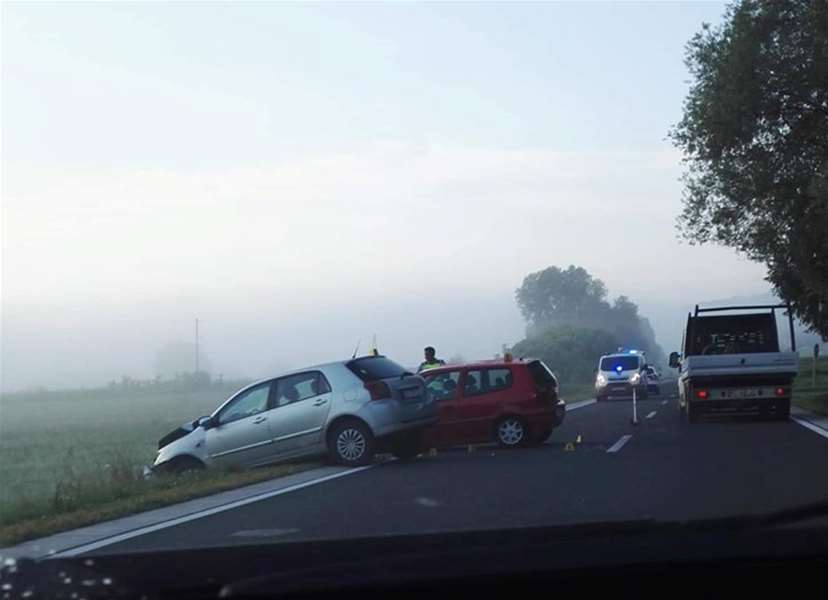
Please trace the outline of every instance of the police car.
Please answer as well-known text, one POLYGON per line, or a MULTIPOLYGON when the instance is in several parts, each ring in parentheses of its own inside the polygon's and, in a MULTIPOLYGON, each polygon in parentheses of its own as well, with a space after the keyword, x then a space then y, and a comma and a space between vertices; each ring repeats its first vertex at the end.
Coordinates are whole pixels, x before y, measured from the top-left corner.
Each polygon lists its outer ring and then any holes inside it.
POLYGON ((596 399, 600 401, 615 398, 632 398, 634 390, 639 399, 644 399, 648 397, 648 380, 646 370, 647 366, 645 353, 635 350, 621 350, 617 353, 605 355, 600 358, 596 371, 595 388, 596 399))
POLYGON ((645 375, 647 382, 648 393, 654 395, 660 395, 660 374, 654 366, 647 365, 644 370, 645 375))

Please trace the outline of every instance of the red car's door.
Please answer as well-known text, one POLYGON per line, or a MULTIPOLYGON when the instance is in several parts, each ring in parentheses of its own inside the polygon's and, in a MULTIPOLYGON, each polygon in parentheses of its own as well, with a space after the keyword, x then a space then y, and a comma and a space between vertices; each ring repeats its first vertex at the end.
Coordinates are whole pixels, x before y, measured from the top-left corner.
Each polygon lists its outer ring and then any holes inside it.
POLYGON ((462 382, 462 397, 457 401, 459 417, 458 429, 463 432, 466 443, 491 441, 493 439, 494 421, 500 413, 500 409, 508 400, 513 378, 510 369, 505 367, 473 369, 466 372, 462 382))
POLYGON ((431 374, 424 374, 429 392, 438 404, 438 414, 439 418, 437 427, 428 432, 426 443, 430 446, 444 447, 463 443, 461 434, 458 429, 460 425, 459 421, 458 402, 460 393, 459 384, 461 377, 461 369, 431 374))

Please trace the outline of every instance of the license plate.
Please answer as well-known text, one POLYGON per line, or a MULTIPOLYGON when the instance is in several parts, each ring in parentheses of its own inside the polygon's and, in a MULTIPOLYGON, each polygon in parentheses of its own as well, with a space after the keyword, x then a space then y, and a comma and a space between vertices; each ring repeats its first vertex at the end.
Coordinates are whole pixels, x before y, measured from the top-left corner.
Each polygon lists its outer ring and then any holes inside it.
POLYGON ((725 390, 721 390, 718 396, 723 398, 732 399, 747 399, 763 397, 763 390, 760 388, 737 388, 739 389, 725 390))

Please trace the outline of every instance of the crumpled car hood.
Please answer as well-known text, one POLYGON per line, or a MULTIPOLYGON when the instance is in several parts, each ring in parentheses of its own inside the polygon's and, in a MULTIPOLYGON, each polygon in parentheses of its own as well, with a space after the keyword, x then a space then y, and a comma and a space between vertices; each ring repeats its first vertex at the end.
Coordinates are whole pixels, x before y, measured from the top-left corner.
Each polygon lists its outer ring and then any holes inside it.
POLYGON ((198 426, 198 420, 193 420, 195 421, 185 423, 167 434, 160 439, 158 443, 158 448, 159 450, 194 431, 198 426))

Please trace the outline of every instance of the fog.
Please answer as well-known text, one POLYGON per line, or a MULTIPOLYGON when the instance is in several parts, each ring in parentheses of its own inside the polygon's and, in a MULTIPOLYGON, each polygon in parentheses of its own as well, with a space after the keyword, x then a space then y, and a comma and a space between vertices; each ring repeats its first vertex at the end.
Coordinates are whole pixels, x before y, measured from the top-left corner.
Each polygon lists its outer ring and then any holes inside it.
POLYGON ((681 208, 681 158, 663 138, 679 114, 687 76, 681 63, 683 42, 706 20, 718 18, 722 5, 584 6, 407 6, 172 5, 150 4, 58 7, 3 6, 2 390, 101 385, 122 375, 153 377, 158 350, 172 342, 193 342, 195 318, 200 320, 200 345, 214 376, 257 377, 351 355, 359 339, 365 352, 376 334, 379 350, 410 366, 420 362, 423 345, 435 345, 441 357, 488 358, 524 336, 513 292, 526 274, 550 266, 580 265, 606 283, 613 297, 624 293, 640 306, 665 350, 676 348, 688 306, 706 298, 765 293, 764 268, 721 248, 680 243, 673 223, 681 208), (618 31, 615 11, 625 12, 633 30, 618 31), (547 35, 563 18, 573 29, 547 35))

